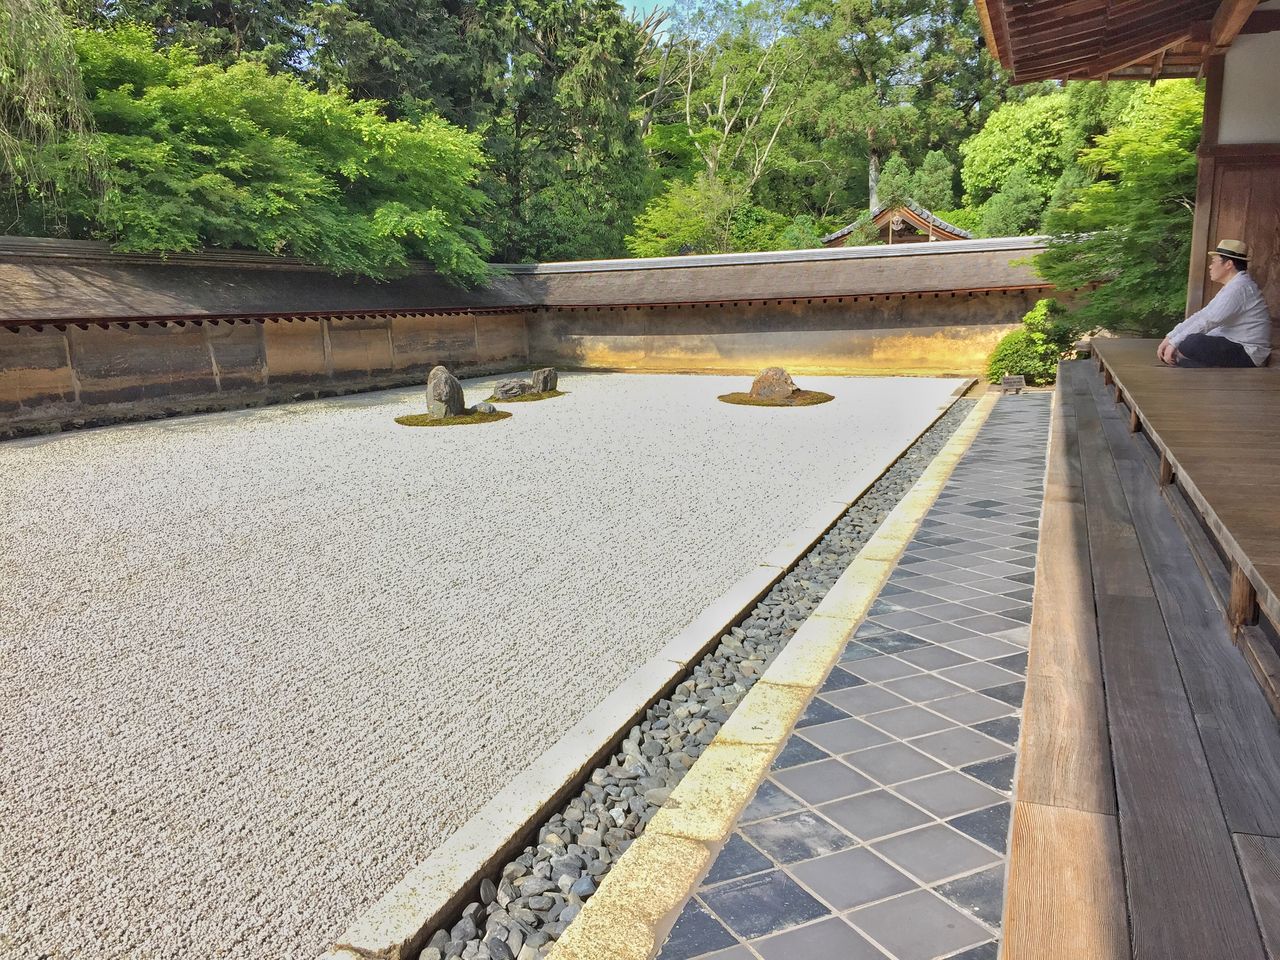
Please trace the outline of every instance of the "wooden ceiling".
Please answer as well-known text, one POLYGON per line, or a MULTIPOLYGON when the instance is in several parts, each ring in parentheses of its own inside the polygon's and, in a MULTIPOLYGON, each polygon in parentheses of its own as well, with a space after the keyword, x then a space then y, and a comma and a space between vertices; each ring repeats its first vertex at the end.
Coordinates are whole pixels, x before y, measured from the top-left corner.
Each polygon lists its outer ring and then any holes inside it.
POLYGON ((1154 79, 1198 76, 1207 57, 1223 52, 1253 17, 1263 18, 1269 15, 1253 13, 1259 0, 976 0, 987 43, 1017 83, 1052 79, 1154 79))

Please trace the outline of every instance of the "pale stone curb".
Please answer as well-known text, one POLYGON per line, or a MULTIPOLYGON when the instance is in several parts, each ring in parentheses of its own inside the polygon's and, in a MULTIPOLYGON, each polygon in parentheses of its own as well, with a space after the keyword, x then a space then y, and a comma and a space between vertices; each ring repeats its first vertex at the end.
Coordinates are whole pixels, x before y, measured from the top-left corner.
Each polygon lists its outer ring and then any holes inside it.
POLYGON ((621 857, 549 954, 549 960, 650 960, 657 953, 689 896, 703 877, 803 711, 875 599, 919 525, 988 416, 998 397, 986 394, 941 451, 745 697, 634 844, 621 857))
MULTIPOLYGON (((910 438, 881 472, 838 493, 839 499, 824 501, 818 511, 629 677, 442 844, 354 922, 319 960, 415 960, 428 935, 472 899, 481 877, 496 871, 525 845, 527 831, 546 820, 574 790, 584 773, 598 765, 655 700, 673 688, 730 626, 744 615, 809 552, 851 506, 917 441, 917 436, 910 438)), ((743 760, 752 756, 762 775, 772 757, 764 746, 753 752, 744 744, 736 744, 734 770, 755 770, 743 760)), ((969 380, 942 404, 922 434, 941 418, 973 381, 969 380)), ((690 770, 680 785, 694 792, 699 781, 690 770)), ((691 815, 682 822, 687 829, 702 836, 691 815)), ((652 824, 632 848, 649 849, 640 842, 654 830, 652 824)), ((719 755, 709 748, 697 762, 719 755)))

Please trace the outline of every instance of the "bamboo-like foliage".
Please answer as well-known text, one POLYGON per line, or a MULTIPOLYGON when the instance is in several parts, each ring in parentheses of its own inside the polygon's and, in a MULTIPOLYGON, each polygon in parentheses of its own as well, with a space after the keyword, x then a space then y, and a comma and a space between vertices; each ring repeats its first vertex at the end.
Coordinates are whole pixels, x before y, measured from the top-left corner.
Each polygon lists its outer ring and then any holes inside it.
POLYGON ((57 0, 0 0, 0 230, 10 230, 23 215, 34 218, 51 232, 61 232, 63 213, 51 163, 58 163, 57 177, 63 189, 73 185, 100 195, 102 185, 101 170, 88 149, 90 117, 69 25, 57 0))

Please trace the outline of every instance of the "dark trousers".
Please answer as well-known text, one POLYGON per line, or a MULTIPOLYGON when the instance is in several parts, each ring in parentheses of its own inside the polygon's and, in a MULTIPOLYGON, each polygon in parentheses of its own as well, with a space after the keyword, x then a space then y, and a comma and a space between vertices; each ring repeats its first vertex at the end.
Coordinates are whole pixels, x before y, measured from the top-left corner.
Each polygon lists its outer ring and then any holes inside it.
POLYGON ((1178 367, 1254 367, 1255 364, 1242 345, 1225 337, 1202 334, 1190 334, 1184 338, 1177 348, 1181 356, 1177 363, 1178 367))

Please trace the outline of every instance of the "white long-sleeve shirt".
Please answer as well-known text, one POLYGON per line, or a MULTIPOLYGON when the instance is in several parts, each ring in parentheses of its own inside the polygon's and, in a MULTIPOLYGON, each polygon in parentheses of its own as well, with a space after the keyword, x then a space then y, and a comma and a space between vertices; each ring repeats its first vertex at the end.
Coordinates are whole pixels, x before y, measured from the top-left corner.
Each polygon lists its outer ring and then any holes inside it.
POLYGON ((1178 324, 1168 335, 1168 340, 1177 347, 1188 335, 1197 333, 1226 338, 1241 344, 1256 366, 1263 366, 1271 352, 1271 321, 1267 305, 1257 285, 1246 272, 1237 272, 1219 291, 1207 305, 1178 324))

